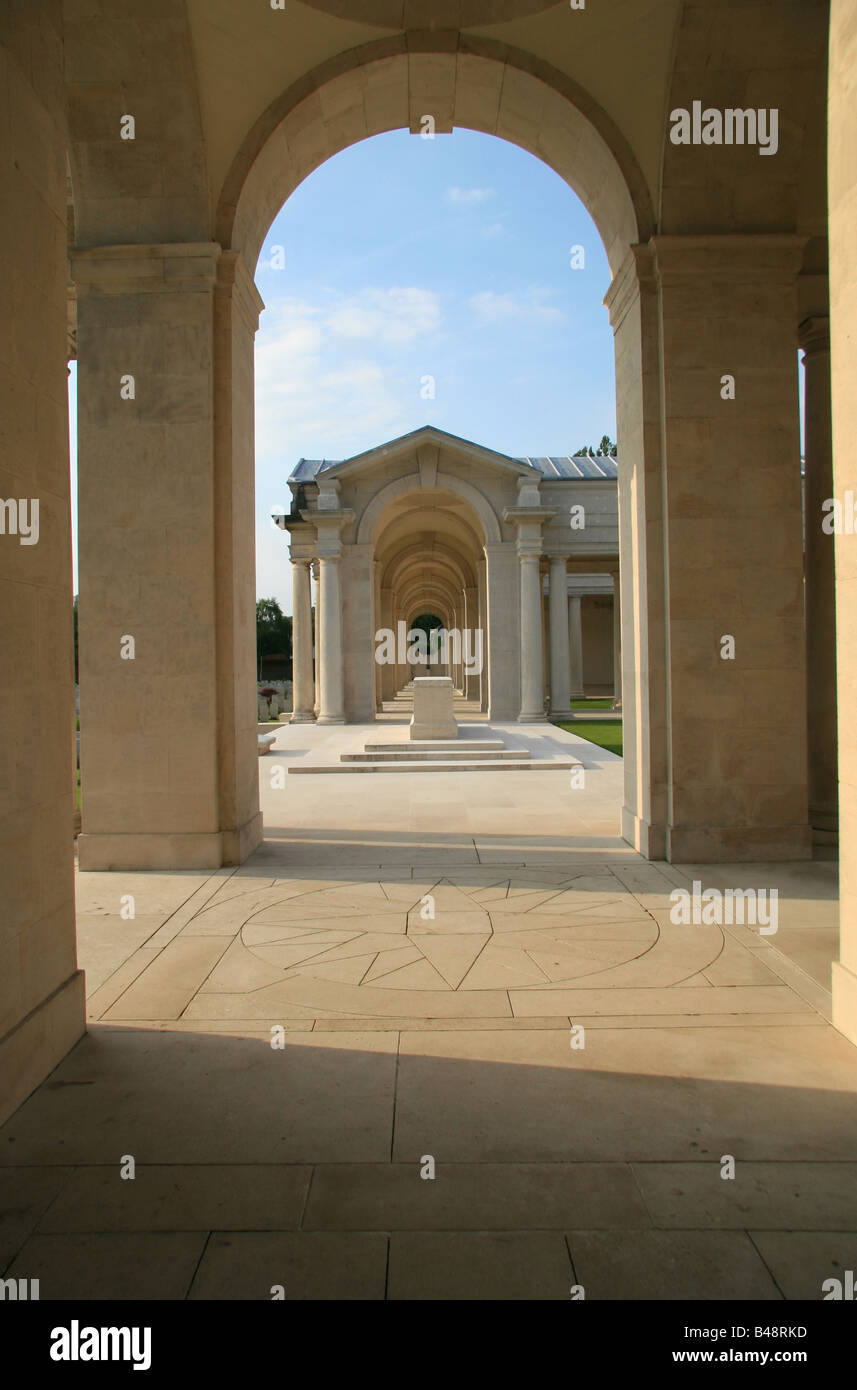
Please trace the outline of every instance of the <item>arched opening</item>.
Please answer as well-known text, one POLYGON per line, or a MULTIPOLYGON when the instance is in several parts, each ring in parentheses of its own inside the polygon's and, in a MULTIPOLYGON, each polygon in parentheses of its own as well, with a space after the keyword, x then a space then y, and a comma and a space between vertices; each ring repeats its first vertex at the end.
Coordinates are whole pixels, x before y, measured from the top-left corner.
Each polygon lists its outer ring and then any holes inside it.
POLYGON ((396 661, 379 661, 376 631, 376 712, 384 712, 416 676, 449 675, 458 694, 468 705, 467 718, 488 708, 488 654, 484 649, 479 614, 487 609, 485 533, 472 506, 452 491, 439 487, 412 491, 386 504, 373 528, 376 629, 395 634, 396 661), (407 640, 413 630, 427 634, 443 630, 449 636, 442 644, 407 640), (431 622, 420 620, 428 608, 432 609, 431 622))
MULTIPOLYGON (((630 248, 651 231, 652 217, 644 184, 628 146, 590 97, 547 68, 502 45, 459 38, 457 51, 416 52, 405 37, 355 49, 348 66, 319 70, 300 86, 284 93, 250 132, 228 176, 218 210, 218 235, 247 267, 255 266, 278 210, 297 185, 331 156, 372 135, 405 127, 415 139, 461 127, 506 138, 550 166, 575 191, 594 220, 615 277, 626 262, 630 248), (431 131, 423 129, 425 115, 431 115, 431 131)), ((351 573, 343 567, 342 696, 320 722, 372 719, 404 687, 407 668, 399 661, 366 675, 349 676, 349 646, 367 608, 372 613, 373 629, 396 630, 430 602, 448 626, 465 626, 467 600, 484 635, 484 670, 477 676, 458 665, 453 682, 475 711, 508 719, 522 718, 520 627, 517 560, 505 576, 507 622, 501 625, 498 586, 492 634, 488 610, 485 543, 506 543, 514 532, 503 519, 515 500, 490 498, 464 475, 447 485, 461 493, 470 486, 482 528, 481 548, 470 539, 462 552, 417 519, 430 495, 424 490, 408 518, 407 478, 394 478, 355 520, 354 542, 369 548, 351 573), (373 534, 380 513, 398 491, 402 511, 383 542, 373 534), (499 657, 504 661, 502 678, 495 678, 499 657), (418 546, 408 528, 424 537, 418 546), (362 609, 352 595, 363 593, 362 609)), ((630 670, 622 683, 626 719, 632 726, 626 743, 628 791, 635 821, 650 813, 651 747, 649 694, 635 691, 633 672, 635 638, 646 621, 631 590, 633 571, 645 563, 646 543, 634 545, 634 530, 646 520, 631 511, 631 482, 643 445, 639 305, 631 305, 617 350, 622 441, 626 438, 624 499, 628 589, 622 612, 630 670)), ((551 566, 545 555, 527 624, 540 627, 539 670, 529 695, 529 718, 543 718, 552 680, 548 656, 549 608, 542 600, 551 566)), ((333 491, 323 507, 350 509, 354 504, 345 475, 324 463, 333 491)), ((319 666, 316 662, 315 713, 320 714, 319 666)), ((569 630, 555 610, 552 626, 569 630)), ((316 624, 323 606, 318 587, 316 624)), ((316 626, 315 651, 324 649, 316 626)), ((554 564, 554 589, 561 582, 554 564)))

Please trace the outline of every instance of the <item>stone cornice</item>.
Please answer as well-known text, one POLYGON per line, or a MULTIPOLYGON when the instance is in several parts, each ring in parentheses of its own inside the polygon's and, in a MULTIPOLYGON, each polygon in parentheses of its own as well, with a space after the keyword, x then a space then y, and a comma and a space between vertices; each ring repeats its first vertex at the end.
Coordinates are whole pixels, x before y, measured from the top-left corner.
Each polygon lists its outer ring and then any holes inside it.
POLYGON ((265 305, 243 259, 237 251, 222 251, 217 264, 216 290, 219 295, 229 295, 251 333, 255 334, 258 328, 260 314, 264 310, 265 305))
POLYGON ((638 244, 630 247, 627 255, 604 297, 603 303, 608 310, 611 325, 615 331, 620 326, 641 288, 656 289, 656 280, 654 266, 654 255, 651 244, 645 245, 638 244))
POLYGON ((204 291, 215 285, 221 249, 217 243, 168 243, 164 244, 119 245, 72 250, 70 257, 71 276, 78 293, 115 294, 128 294, 148 292, 204 291))
POLYGON ((508 523, 519 525, 523 523, 534 522, 541 524, 553 518, 558 514, 554 508, 506 508, 503 512, 503 520, 508 523))
POLYGON ((658 279, 661 284, 694 281, 749 281, 766 283, 795 280, 799 273, 808 237, 789 233, 762 233, 758 234, 712 234, 681 236, 656 236, 651 239, 658 279))

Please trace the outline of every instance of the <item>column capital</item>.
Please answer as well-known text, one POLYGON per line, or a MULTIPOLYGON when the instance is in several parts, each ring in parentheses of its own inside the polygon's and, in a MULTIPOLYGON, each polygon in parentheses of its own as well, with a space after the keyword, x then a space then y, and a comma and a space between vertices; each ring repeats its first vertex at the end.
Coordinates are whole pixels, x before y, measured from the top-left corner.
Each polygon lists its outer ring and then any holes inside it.
POLYGON ((603 300, 604 305, 608 310, 611 325, 615 330, 620 326, 641 288, 655 290, 656 284, 654 252, 651 245, 635 244, 630 247, 603 300))
POLYGON ((828 315, 813 315, 804 319, 799 325, 798 333, 799 337, 799 345, 806 357, 818 353, 830 353, 830 320, 828 315))
POLYGON ((761 233, 757 234, 709 234, 682 236, 657 236, 651 239, 658 279, 661 284, 668 283, 710 281, 729 282, 750 280, 765 283, 797 280, 808 237, 789 233, 761 233))
POLYGON ((167 243, 105 246, 72 251, 70 258, 71 277, 79 294, 94 293, 101 295, 200 290, 215 286, 221 249, 217 243, 167 243))
POLYGON ((251 333, 255 334, 258 329, 260 314, 266 307, 240 253, 229 250, 221 252, 217 265, 216 292, 225 297, 230 297, 251 333))

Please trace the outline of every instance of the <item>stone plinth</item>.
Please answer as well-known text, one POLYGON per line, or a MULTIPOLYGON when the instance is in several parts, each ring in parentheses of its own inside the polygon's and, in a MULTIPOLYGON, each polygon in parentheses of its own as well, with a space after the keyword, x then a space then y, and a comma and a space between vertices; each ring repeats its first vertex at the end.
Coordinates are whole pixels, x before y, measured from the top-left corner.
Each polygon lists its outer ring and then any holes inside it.
POLYGON ((457 724, 454 716, 453 683, 451 677, 421 677, 413 680, 414 711, 409 734, 410 740, 457 739, 457 724))

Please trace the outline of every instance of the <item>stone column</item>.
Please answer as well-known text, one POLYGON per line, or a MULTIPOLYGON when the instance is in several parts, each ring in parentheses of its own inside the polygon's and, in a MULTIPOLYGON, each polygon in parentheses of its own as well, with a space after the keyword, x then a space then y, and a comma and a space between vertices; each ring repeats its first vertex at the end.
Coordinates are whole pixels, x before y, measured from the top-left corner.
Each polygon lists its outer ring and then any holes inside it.
POLYGON ((581 605, 581 595, 572 593, 568 600, 568 630, 570 673, 570 700, 584 699, 581 605))
POLYGON ((373 721, 375 712, 375 686, 377 667, 374 659, 373 592, 373 572, 372 545, 365 543, 344 543, 342 547, 340 570, 340 622, 343 682, 343 713, 347 723, 368 723, 373 721))
POLYGON ((321 629, 322 657, 318 725, 344 724, 344 700, 340 576, 341 551, 338 542, 326 544, 319 542, 321 629))
POLYGON ((480 676, 479 694, 480 706, 481 711, 488 712, 490 697, 489 676, 490 668, 490 652, 488 644, 487 603, 487 585, 486 562, 483 556, 478 562, 479 581, 478 586, 478 619, 482 635, 482 650, 483 664, 480 676))
POLYGON ((304 723, 313 721, 313 705, 314 689, 312 663, 312 627, 310 577, 310 561, 306 559, 292 560, 293 576, 293 618, 292 639, 293 661, 293 711, 289 722, 304 723))
POLYGON ((805 600, 806 620, 809 811, 815 844, 831 845, 836 843, 838 822, 837 791, 836 613, 835 606, 834 537, 822 532, 823 502, 833 496, 831 425, 829 317, 819 315, 803 320, 799 332, 805 372, 805 600))
POLYGON ((3 271, 3 338, 0 354, 3 444, 0 454, 0 495, 7 503, 0 540, 0 713, 3 741, 0 777, 0 1124, 21 1104, 85 1032, 84 978, 76 963, 73 855, 75 702, 74 698, 66 332, 67 272, 65 146, 66 123, 61 6, 33 4, 0 7, 0 172, 4 201, 0 243, 3 271))
MULTIPOLYGON (((464 653, 465 632, 469 633, 469 650, 471 654, 477 650, 475 646, 475 633, 479 626, 478 593, 477 588, 469 587, 464 590, 464 630, 462 634, 462 649, 464 653)), ((478 702, 480 698, 480 673, 473 671, 469 672, 465 671, 464 676, 466 697, 469 701, 478 702)))
POLYGON ((613 582, 613 673, 614 693, 612 709, 622 711, 622 656, 621 633, 621 601, 619 572, 615 570, 612 572, 613 582))
POLYGON ((552 717, 569 714, 571 679, 570 675, 567 565, 566 556, 550 557, 549 603, 550 659, 550 709, 552 717))
POLYGON ((807 804, 806 693, 797 354, 797 281, 805 239, 787 234, 662 236, 653 240, 660 296, 664 463, 664 502, 669 685, 669 811, 665 856, 673 862, 797 859, 811 854, 807 804), (747 439, 753 440, 752 463, 746 463, 747 439))
POLYGON ((313 637, 315 662, 314 667, 314 696, 313 713, 317 720, 320 708, 321 664, 322 645, 321 640, 321 594, 319 560, 315 559, 311 565, 311 572, 315 585, 314 629, 313 637))
MULTIPOLYGON (((380 621, 379 626, 387 628, 393 632, 394 640, 396 635, 396 630, 393 609, 393 597, 391 588, 382 586, 380 604, 380 621)), ((396 682, 396 665, 395 660, 391 663, 385 664, 380 667, 381 679, 381 701, 390 701, 394 698, 396 682)), ((375 649, 375 645, 373 640, 373 654, 375 649)))
MULTIPOLYGON (((833 437, 833 494, 844 509, 857 495, 857 362, 854 351, 854 336, 857 323, 857 244, 853 233, 857 208, 857 169, 853 153, 857 150, 857 109, 853 91, 854 7, 850 0, 833 0, 831 11, 828 128, 831 362, 833 437)), ((840 918, 839 958, 832 970, 833 1024, 857 1045, 857 738, 857 642, 854 635, 857 610, 857 537, 842 530, 835 538, 839 752, 840 918)))
POLYGON ((241 862, 260 840, 255 694, 255 621, 253 490, 253 336, 262 302, 238 256, 211 243, 113 246, 75 251, 71 260, 78 297, 78 377, 81 740, 83 823, 78 852, 82 869, 200 869, 241 862))
POLYGON ((669 800, 665 546, 665 486, 662 429, 662 377, 660 355, 660 308, 654 248, 651 244, 631 247, 605 298, 615 339, 617 430, 621 445, 618 458, 620 577, 625 589, 622 598, 629 663, 624 687, 623 740, 624 803, 622 813, 622 836, 642 854, 654 860, 666 858, 669 800))
POLYGON ((542 596, 540 565, 541 543, 529 541, 518 541, 518 552, 520 579, 521 693, 520 722, 539 722, 545 719, 543 691, 542 596))

